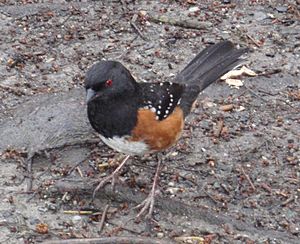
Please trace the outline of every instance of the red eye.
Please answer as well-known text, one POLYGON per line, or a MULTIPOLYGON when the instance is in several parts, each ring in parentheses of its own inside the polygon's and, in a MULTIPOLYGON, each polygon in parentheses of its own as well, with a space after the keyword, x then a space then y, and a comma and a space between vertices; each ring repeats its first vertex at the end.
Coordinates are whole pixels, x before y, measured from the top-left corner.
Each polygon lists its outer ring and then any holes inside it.
POLYGON ((105 86, 108 87, 112 86, 113 82, 110 78, 109 81, 108 79, 105 83, 105 86))

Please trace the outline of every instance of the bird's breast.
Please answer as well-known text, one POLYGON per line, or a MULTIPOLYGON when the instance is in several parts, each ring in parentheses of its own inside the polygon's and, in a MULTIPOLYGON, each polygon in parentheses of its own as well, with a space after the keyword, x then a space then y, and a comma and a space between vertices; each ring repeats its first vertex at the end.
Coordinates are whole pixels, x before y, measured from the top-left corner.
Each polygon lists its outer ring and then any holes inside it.
POLYGON ((101 135, 100 134, 100 139, 107 145, 113 149, 119 152, 130 155, 141 155, 145 154, 149 152, 149 147, 145 142, 141 141, 134 141, 130 140, 128 136, 118 137, 120 136, 113 136, 112 138, 108 138, 101 135))
POLYGON ((182 109, 180 107, 176 107, 172 113, 166 118, 162 120, 157 120, 155 113, 147 109, 139 109, 137 119, 137 124, 132 132, 131 141, 134 142, 142 141, 146 143, 151 151, 159 151, 164 150, 168 148, 174 144, 179 138, 183 129, 184 123, 184 118, 182 109))

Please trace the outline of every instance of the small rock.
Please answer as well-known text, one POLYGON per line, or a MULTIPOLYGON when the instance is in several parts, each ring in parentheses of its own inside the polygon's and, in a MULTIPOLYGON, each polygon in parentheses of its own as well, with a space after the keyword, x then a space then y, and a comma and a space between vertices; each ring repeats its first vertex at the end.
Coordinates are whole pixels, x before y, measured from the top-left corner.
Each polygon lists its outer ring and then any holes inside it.
POLYGON ((275 57, 276 53, 276 50, 274 49, 268 49, 265 51, 265 55, 269 57, 273 57, 271 58, 275 57))
POLYGON ((210 121, 206 120, 201 121, 201 124, 200 125, 202 129, 209 130, 211 129, 211 125, 210 121))
POLYGON ((139 12, 141 16, 146 16, 147 15, 147 11, 143 10, 142 10, 139 12))
POLYGON ((32 225, 35 225, 39 223, 40 221, 41 220, 34 218, 36 219, 32 219, 28 222, 32 225))
POLYGON ((172 195, 174 195, 179 192, 180 188, 174 187, 169 187, 169 189, 168 187, 166 191, 170 193, 172 195))
POLYGON ((158 234, 157 232, 157 237, 159 238, 163 238, 164 237, 164 233, 163 232, 159 232, 158 234))
POLYGON ((255 12, 254 13, 253 18, 258 21, 261 21, 268 18, 268 15, 266 13, 259 11, 255 12))
POLYGON ((56 204, 50 203, 48 203, 47 206, 49 210, 56 211, 57 209, 57 208, 56 204))
POLYGON ((195 12, 200 10, 199 7, 196 6, 194 7, 189 8, 189 12, 195 12))
POLYGON ((290 232, 295 235, 298 235, 300 232, 300 226, 298 226, 295 224, 291 223, 289 226, 290 232))
POLYGON ((281 13, 286 12, 287 12, 288 8, 287 6, 280 6, 276 7, 276 10, 281 13))
POLYGON ((43 212, 44 212, 44 213, 48 211, 48 208, 44 207, 40 207, 39 206, 38 211, 43 212))
POLYGON ((168 186, 173 187, 175 186, 175 183, 174 182, 170 182, 169 181, 168 186))
POLYGON ((72 221, 73 224, 77 224, 78 223, 81 221, 82 217, 78 215, 74 215, 76 216, 73 216, 72 221))

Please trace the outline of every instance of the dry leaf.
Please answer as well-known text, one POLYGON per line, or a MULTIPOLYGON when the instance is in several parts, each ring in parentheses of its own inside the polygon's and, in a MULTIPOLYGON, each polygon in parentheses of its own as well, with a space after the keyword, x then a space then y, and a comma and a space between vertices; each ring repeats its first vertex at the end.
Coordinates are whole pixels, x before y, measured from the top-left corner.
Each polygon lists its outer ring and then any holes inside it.
POLYGON ((242 68, 238 70, 232 70, 223 75, 220 79, 222 80, 226 80, 232 78, 236 78, 244 74, 250 76, 256 76, 257 74, 255 72, 244 66, 242 66, 242 68))
POLYGON ((229 111, 233 109, 234 105, 232 104, 226 104, 228 105, 224 105, 220 106, 220 108, 221 110, 227 112, 225 111, 229 111))
POLYGON ((244 109, 246 108, 242 106, 238 106, 240 107, 235 110, 238 112, 246 110, 244 109))
POLYGON ((43 223, 40 223, 36 225, 35 229, 37 233, 42 234, 47 234, 48 232, 48 225, 43 223))
POLYGON ((241 70, 245 73, 242 73, 249 76, 257 76, 257 75, 254 71, 250 69, 245 66, 242 66, 241 70))
POLYGON ((231 79, 229 78, 224 81, 230 86, 233 86, 235 88, 240 89, 238 88, 244 85, 242 80, 236 79, 231 79))

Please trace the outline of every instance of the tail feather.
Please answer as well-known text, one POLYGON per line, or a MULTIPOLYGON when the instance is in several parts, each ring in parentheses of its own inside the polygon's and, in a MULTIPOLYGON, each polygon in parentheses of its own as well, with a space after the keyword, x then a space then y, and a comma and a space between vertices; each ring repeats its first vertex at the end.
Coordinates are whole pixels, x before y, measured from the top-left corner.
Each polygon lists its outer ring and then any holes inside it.
POLYGON ((197 85, 200 89, 200 91, 204 90, 208 86, 236 66, 241 62, 240 56, 244 54, 248 49, 236 49, 231 41, 224 41, 208 47, 203 50, 176 76, 175 81, 178 83, 183 83, 191 85, 197 85))
POLYGON ((175 82, 182 83, 187 85, 182 95, 181 100, 180 106, 184 112, 184 116, 187 116, 191 109, 193 103, 196 99, 199 93, 212 83, 220 78, 221 76, 229 71, 236 66, 241 63, 242 59, 240 58, 245 52, 246 54, 247 49, 236 49, 231 41, 224 41, 208 47, 207 47, 196 56, 175 78, 175 82))

